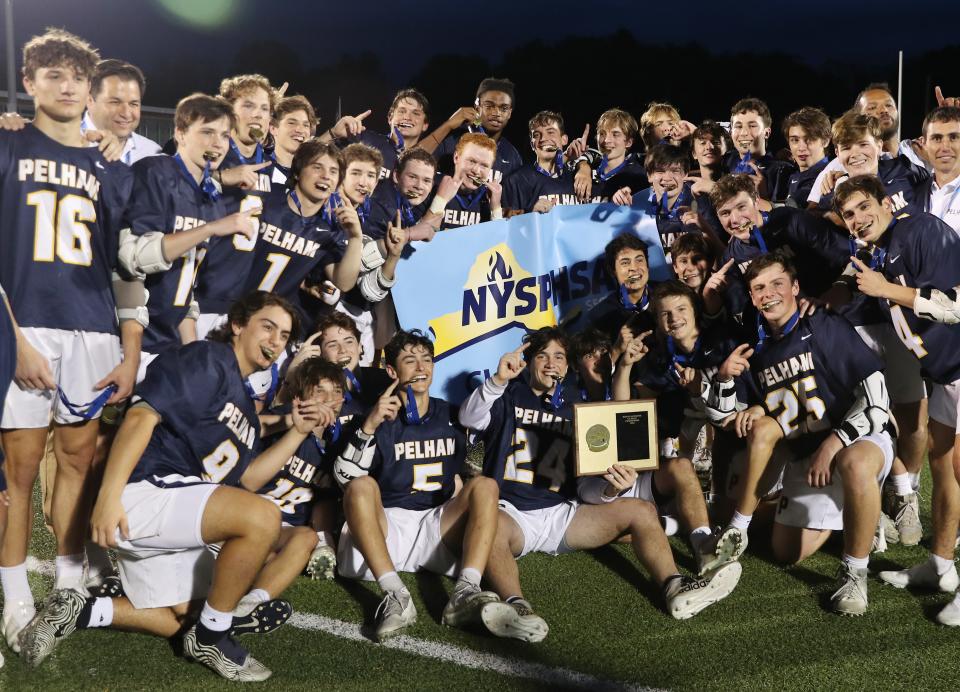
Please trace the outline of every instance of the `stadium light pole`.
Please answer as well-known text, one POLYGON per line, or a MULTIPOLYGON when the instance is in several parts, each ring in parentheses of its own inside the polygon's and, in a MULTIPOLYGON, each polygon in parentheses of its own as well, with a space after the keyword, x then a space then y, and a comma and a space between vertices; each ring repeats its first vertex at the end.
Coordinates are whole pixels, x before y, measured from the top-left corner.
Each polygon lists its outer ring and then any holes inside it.
POLYGON ((16 84, 14 30, 13 21, 13 0, 5 0, 5 24, 6 56, 7 68, 6 72, 7 90, 7 112, 16 112, 17 96, 17 88, 16 84))

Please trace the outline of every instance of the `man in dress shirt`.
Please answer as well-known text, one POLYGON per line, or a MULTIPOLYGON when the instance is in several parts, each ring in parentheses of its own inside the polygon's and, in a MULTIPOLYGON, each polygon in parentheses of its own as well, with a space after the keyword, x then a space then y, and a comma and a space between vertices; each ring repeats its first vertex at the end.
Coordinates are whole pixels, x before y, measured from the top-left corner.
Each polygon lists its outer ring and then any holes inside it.
POLYGON ((161 149, 157 143, 135 132, 140 122, 142 98, 145 92, 145 79, 141 70, 134 65, 115 59, 107 59, 99 62, 91 79, 91 90, 82 126, 84 130, 106 130, 112 132, 123 145, 121 160, 128 166, 143 158, 159 154, 161 149))

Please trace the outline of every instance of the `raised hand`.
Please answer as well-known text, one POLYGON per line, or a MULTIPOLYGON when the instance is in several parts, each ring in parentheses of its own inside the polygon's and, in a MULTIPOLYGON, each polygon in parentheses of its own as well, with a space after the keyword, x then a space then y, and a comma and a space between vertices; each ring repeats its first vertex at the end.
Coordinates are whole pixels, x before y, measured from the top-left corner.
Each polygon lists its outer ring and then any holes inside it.
POLYGON ((621 365, 631 366, 640 361, 649 352, 649 348, 643 341, 652 334, 652 330, 648 330, 635 337, 632 336, 632 332, 629 332, 630 336, 629 340, 624 339, 623 331, 620 338, 624 341, 624 349, 619 361, 621 365))
POLYGON ((631 189, 627 186, 625 186, 617 190, 612 196, 611 201, 615 204, 623 206, 632 206, 633 201, 631 189))
POLYGON ((500 359, 496 372, 492 378, 495 383, 501 386, 516 378, 523 371, 526 366, 526 362, 523 358, 523 353, 529 346, 529 342, 523 344, 515 350, 505 353, 500 359))
POLYGON ((754 349, 747 344, 740 344, 731 354, 720 367, 718 373, 718 378, 722 381, 728 381, 739 376, 750 368, 749 359, 754 354, 754 349))
POLYGON ((567 160, 573 160, 584 154, 588 148, 588 139, 590 128, 589 122, 585 127, 582 136, 574 139, 570 142, 564 154, 564 158, 567 160))
POLYGON ((352 239, 360 239, 362 236, 362 228, 358 214, 353 204, 345 195, 341 194, 340 198, 341 202, 334 210, 334 212, 338 225, 349 232, 352 239))
POLYGON ((387 229, 384 239, 384 243, 386 248, 388 257, 399 258, 407 241, 407 233, 402 227, 401 210, 397 210, 395 219, 393 223, 389 223, 387 229))
POLYGON ((330 131, 333 136, 338 139, 344 139, 359 136, 365 129, 363 121, 373 112, 369 109, 355 116, 344 116, 340 118, 330 131))
POLYGON ((400 381, 395 378, 380 397, 374 407, 368 415, 362 426, 364 432, 371 435, 375 432, 379 425, 388 420, 395 420, 403 404, 401 400, 395 391, 400 381))
POLYGON ((253 190, 257 189, 259 181, 259 171, 273 164, 272 160, 259 163, 244 164, 229 168, 220 170, 220 178, 221 184, 225 187, 236 187, 243 190, 253 190))

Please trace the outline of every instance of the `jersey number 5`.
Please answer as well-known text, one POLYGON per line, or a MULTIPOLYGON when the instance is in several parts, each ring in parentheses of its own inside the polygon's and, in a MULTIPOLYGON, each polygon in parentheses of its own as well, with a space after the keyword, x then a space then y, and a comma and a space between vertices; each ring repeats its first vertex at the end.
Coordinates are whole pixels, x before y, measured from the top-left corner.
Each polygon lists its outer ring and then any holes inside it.
POLYGON ((56 191, 42 190, 29 193, 26 197, 26 204, 36 208, 34 254, 34 262, 52 262, 57 258, 68 264, 84 266, 91 266, 93 258, 91 239, 92 234, 87 224, 97 221, 96 210, 91 199, 72 194, 67 195, 58 201, 56 191))

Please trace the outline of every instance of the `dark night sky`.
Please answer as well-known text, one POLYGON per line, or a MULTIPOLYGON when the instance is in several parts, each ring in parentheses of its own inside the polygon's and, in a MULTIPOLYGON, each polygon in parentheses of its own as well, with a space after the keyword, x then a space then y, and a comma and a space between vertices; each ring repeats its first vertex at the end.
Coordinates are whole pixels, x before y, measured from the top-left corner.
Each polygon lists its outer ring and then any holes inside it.
MULTIPOLYGON (((166 106, 192 90, 215 90, 220 77, 236 69, 260 69, 261 55, 238 56, 239 49, 257 40, 284 44, 300 63, 304 82, 314 69, 313 83, 293 84, 290 91, 308 93, 327 118, 342 92, 346 112, 359 107, 381 108, 394 89, 409 85, 416 75, 430 88, 428 95, 444 110, 471 95, 476 77, 471 72, 468 84, 444 89, 454 78, 434 72, 433 82, 422 76, 431 55, 445 54, 483 57, 492 72, 511 51, 534 40, 546 45, 520 85, 521 96, 532 91, 529 82, 542 74, 549 85, 541 85, 552 103, 522 104, 577 110, 571 102, 584 97, 582 87, 604 70, 606 87, 594 93, 603 102, 591 110, 599 110, 615 103, 638 110, 649 98, 666 98, 681 106, 681 112, 702 110, 699 101, 721 98, 722 104, 709 104, 712 113, 744 94, 707 95, 718 82, 709 65, 667 79, 673 55, 641 49, 626 64, 604 63, 601 50, 566 61, 569 76, 550 74, 549 62, 555 57, 549 49, 570 37, 605 38, 625 29, 641 44, 700 45, 742 72, 740 75, 724 74, 727 90, 752 90, 756 95, 770 96, 776 114, 809 102, 835 111, 846 108, 857 88, 850 85, 864 78, 896 80, 897 49, 903 49, 908 62, 934 50, 952 47, 950 67, 940 61, 932 71, 927 62, 906 79, 912 82, 916 113, 903 112, 913 122, 930 105, 925 93, 932 79, 938 81, 949 94, 960 93, 960 74, 953 56, 960 55, 960 1, 846 3, 836 0, 644 3, 635 0, 513 0, 464 3, 456 0, 420 0, 406 3, 366 0, 361 2, 333 2, 329 0, 14 0, 17 54, 26 39, 48 26, 61 26, 90 40, 105 57, 121 57, 141 66, 155 87, 146 99, 147 105, 166 106), (779 53, 802 63, 798 66, 808 72, 808 82, 790 83, 791 73, 769 81, 749 61, 738 61, 738 53, 779 53), (334 66, 373 55, 369 73, 357 70, 355 82, 362 82, 352 93, 348 71, 334 66), (207 27, 177 18, 172 8, 200 8, 214 18, 207 27), (818 81, 826 78, 849 83, 834 84, 832 102, 818 81)), ((707 113, 688 113, 692 119, 707 113)))

